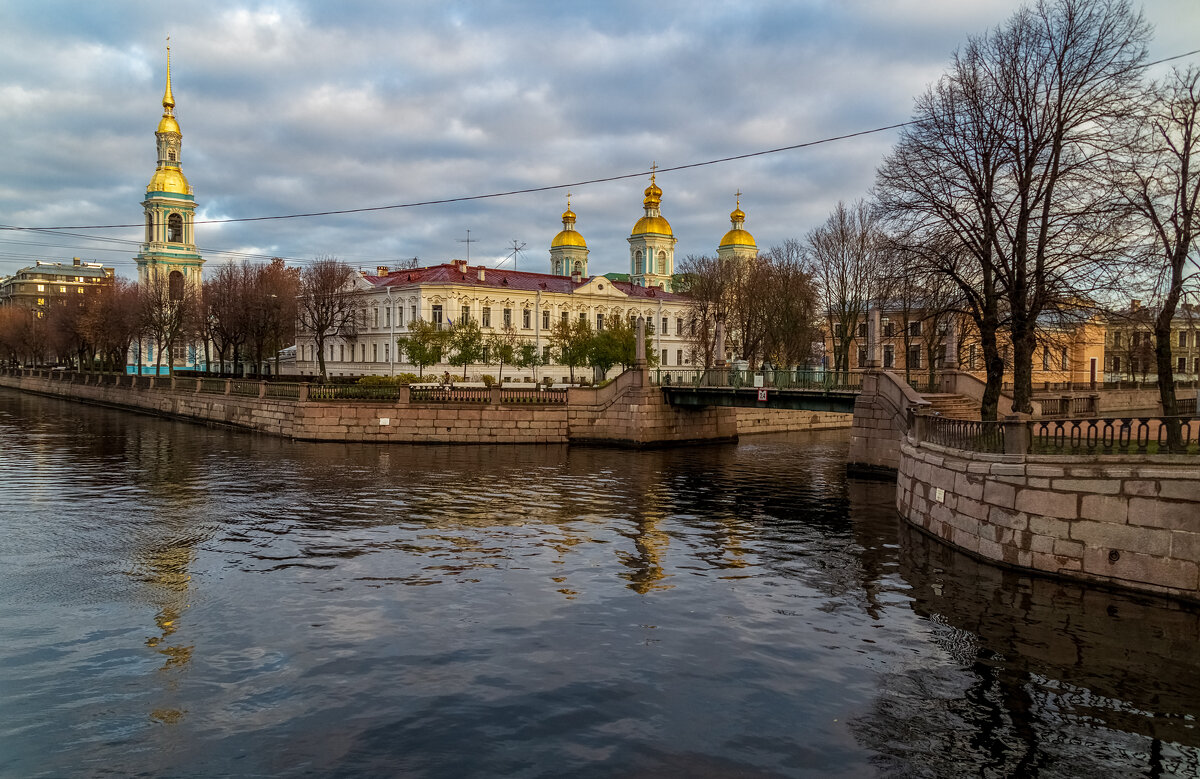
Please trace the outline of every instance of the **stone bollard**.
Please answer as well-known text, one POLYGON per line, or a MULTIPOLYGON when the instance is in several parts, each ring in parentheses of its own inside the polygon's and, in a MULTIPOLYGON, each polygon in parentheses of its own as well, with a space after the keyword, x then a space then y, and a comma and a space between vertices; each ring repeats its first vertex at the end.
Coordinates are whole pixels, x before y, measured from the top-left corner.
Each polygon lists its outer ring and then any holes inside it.
POLYGON ((198 377, 195 382, 194 392, 198 394, 201 392, 202 383, 203 379, 198 377))
POLYGON ((635 353, 635 362, 634 367, 637 369, 646 369, 647 363, 645 352, 646 322, 644 317, 638 316, 636 322, 635 353))
POLYGON ((225 381, 224 393, 223 394, 227 396, 231 395, 232 385, 232 379, 228 378, 225 381))
POLYGON ((258 398, 263 400, 266 396, 267 382, 264 380, 260 380, 259 385, 260 383, 259 389, 258 398))
POLYGON ((500 405, 501 401, 501 393, 502 391, 501 386, 497 385, 489 388, 489 404, 494 405, 500 405))
POLYGON ((411 398, 411 393, 410 386, 406 384, 407 385, 401 385, 397 387, 397 396, 396 401, 397 405, 403 405, 407 406, 410 402, 411 398))
POLYGON ((298 393, 298 402, 303 403, 308 402, 309 396, 309 390, 310 384, 307 382, 303 382, 299 384, 298 393))
POLYGON ((1002 423, 1004 432, 1004 454, 1026 455, 1030 447, 1029 422, 1030 416, 1022 414, 1016 414, 1005 417, 1002 423))
POLYGON ((910 424, 910 434, 914 444, 919 444, 927 439, 928 435, 928 417, 925 409, 921 409, 909 408, 910 424))

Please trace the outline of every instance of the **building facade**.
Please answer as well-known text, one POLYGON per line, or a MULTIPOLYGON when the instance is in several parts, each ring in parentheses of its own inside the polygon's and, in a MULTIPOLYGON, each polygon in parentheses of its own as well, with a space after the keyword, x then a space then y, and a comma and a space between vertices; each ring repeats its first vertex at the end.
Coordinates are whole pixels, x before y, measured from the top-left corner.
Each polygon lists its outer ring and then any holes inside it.
MULTIPOLYGON (((1153 382, 1157 376, 1156 349, 1154 327, 1158 309, 1142 305, 1140 300, 1132 300, 1128 309, 1112 313, 1108 318, 1105 348, 1105 363, 1106 379, 1111 382, 1153 382)), ((1173 374, 1176 381, 1200 381, 1200 307, 1185 302, 1177 310, 1171 324, 1171 341, 1173 374)))
MULTIPOLYGON (((443 325, 468 319, 478 322, 485 336, 511 328, 520 340, 534 344, 545 364, 535 369, 521 371, 505 366, 505 378, 551 378, 565 383, 569 369, 556 363, 550 337, 557 322, 583 320, 597 330, 618 319, 631 322, 642 316, 650 326, 647 334, 660 367, 673 369, 692 367, 693 351, 688 297, 671 290, 676 237, 659 209, 662 193, 652 177, 643 202, 644 215, 637 221, 629 237, 631 274, 587 276, 588 251, 585 239, 575 227, 577 217, 569 205, 562 216, 563 229, 550 241, 548 274, 472 266, 461 260, 424 268, 395 271, 380 266, 374 275, 360 273, 347 293, 362 296, 364 320, 354 336, 327 338, 325 359, 328 376, 383 375, 418 372, 397 344, 413 322, 421 320, 443 325)), ((301 332, 297 336, 296 371, 302 375, 319 375, 313 335, 301 332)), ((739 209, 733 213, 739 256, 754 246, 753 237, 740 226, 746 215, 739 209)), ((425 368, 426 373, 459 372, 447 363, 425 368)), ((483 364, 469 370, 468 379, 496 370, 483 364)))
POLYGON ((43 318, 56 306, 84 306, 89 299, 112 287, 114 282, 114 269, 105 267, 100 263, 86 262, 74 257, 72 264, 38 261, 32 266, 20 269, 13 275, 0 280, 0 306, 8 306, 28 311, 37 318, 43 318))

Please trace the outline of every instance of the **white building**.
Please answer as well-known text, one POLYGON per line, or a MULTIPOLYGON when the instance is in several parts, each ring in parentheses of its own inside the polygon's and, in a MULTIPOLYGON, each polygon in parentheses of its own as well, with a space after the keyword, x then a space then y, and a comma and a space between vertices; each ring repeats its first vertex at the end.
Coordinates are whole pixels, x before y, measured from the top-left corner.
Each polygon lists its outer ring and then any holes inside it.
MULTIPOLYGON (((470 266, 462 260, 420 269, 393 271, 381 266, 374 275, 362 274, 354 281, 354 293, 364 296, 365 323, 354 337, 327 336, 325 360, 328 376, 387 375, 418 372, 396 345, 416 319, 445 324, 470 318, 479 323, 485 336, 511 326, 523 340, 534 343, 548 364, 536 368, 536 375, 566 382, 568 369, 553 363, 550 335, 558 321, 584 319, 596 330, 615 320, 642 317, 653 327, 649 336, 661 368, 690 367, 692 361, 688 297, 671 291, 676 238, 659 209, 662 192, 652 177, 644 199, 645 216, 638 220, 630 236, 630 275, 587 276, 587 242, 575 228, 576 214, 568 207, 562 216, 563 228, 550 243, 550 274, 470 266)), ((730 216, 734 224, 718 251, 722 257, 754 256, 753 237, 741 228, 745 215, 739 208, 730 216)), ((313 335, 297 333, 296 371, 302 375, 319 375, 313 335)), ((533 377, 532 373, 505 366, 505 379, 533 377)), ((456 368, 444 364, 425 368, 426 373, 456 372, 456 368)), ((496 372, 482 364, 469 369, 472 375, 496 372)))

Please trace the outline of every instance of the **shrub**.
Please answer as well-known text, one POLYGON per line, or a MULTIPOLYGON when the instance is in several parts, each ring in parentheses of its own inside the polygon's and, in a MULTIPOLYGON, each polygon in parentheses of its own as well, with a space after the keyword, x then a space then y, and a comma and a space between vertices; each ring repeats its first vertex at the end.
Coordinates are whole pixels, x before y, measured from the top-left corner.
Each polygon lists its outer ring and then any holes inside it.
POLYGON ((485 387, 489 388, 493 387, 496 383, 496 378, 489 374, 485 374, 481 376, 481 380, 485 387))
POLYGON ((404 384, 404 385, 416 383, 423 381, 427 381, 430 379, 424 379, 416 374, 410 373, 400 373, 395 376, 395 380, 397 384, 404 384))
POLYGON ((542 379, 542 383, 548 388, 554 384, 554 378, 547 376, 542 379))
POLYGON ((389 376, 367 375, 358 379, 357 384, 363 386, 388 386, 396 383, 394 379, 389 376))
POLYGON ((592 383, 589 379, 581 377, 578 381, 579 386, 584 387, 590 387, 592 383))

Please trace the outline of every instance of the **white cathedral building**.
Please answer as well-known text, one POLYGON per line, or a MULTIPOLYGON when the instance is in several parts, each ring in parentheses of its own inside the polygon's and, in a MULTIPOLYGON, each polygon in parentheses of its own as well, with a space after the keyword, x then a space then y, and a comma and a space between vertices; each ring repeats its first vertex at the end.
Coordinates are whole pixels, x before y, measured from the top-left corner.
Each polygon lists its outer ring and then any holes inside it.
MULTIPOLYGON (((479 323, 485 335, 511 326, 522 340, 534 343, 546 364, 536 369, 537 376, 566 382, 568 370, 554 363, 550 337, 556 322, 582 319, 598 330, 617 319, 645 318, 652 327, 650 338, 661 368, 690 367, 693 356, 687 296, 672 291, 675 238, 669 223, 660 213, 662 191, 652 175, 643 200, 644 215, 636 222, 629 237, 631 273, 588 276, 588 244, 575 226, 577 216, 568 205, 562 216, 562 229, 550 243, 549 273, 534 273, 470 265, 462 260, 417 269, 393 271, 380 266, 374 275, 362 272, 354 281, 355 293, 363 296, 364 321, 354 337, 326 337, 325 366, 328 376, 390 375, 419 372, 416 367, 406 362, 402 347, 396 344, 413 321, 424 320, 440 324, 471 319, 479 323)), ((732 227, 721 241, 717 255, 723 259, 753 258, 758 252, 752 235, 744 229, 745 215, 739 205, 731 215, 732 227)), ((296 370, 302 375, 319 375, 315 343, 311 333, 297 333, 296 370)), ((505 379, 534 378, 533 371, 505 367, 505 379)), ((424 368, 426 373, 455 372, 446 364, 424 368)), ((480 365, 471 374, 495 372, 480 365)))

